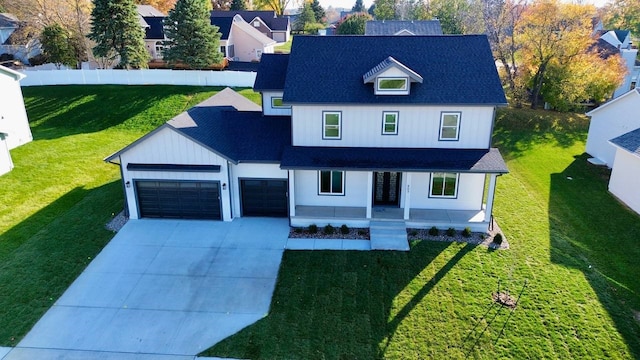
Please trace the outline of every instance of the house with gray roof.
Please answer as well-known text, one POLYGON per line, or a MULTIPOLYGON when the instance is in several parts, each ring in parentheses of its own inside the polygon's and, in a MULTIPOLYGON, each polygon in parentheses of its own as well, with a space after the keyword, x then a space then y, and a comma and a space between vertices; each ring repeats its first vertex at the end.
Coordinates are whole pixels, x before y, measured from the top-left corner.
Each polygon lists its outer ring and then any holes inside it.
MULTIPOLYGON (((263 54, 253 88, 262 96, 262 107, 257 109, 239 109, 236 100, 201 104, 180 115, 148 136, 105 159, 120 165, 130 218, 175 217, 216 219, 226 221, 245 216, 287 216, 292 226, 323 225, 365 227, 390 221, 401 227, 470 229, 485 232, 491 223, 495 189, 498 177, 509 172, 499 150, 491 147, 495 108, 507 104, 485 35, 462 35, 457 36, 295 36, 290 54, 263 54), (476 55, 472 59, 464 55, 471 47, 476 55)), ((392 249, 408 249, 405 235, 404 244, 392 249)))
POLYGON ((623 60, 626 70, 624 75, 622 84, 614 91, 612 98, 616 98, 635 88, 640 76, 640 66, 638 66, 636 59, 639 50, 632 44, 630 31, 626 30, 599 30, 595 32, 596 42, 596 46, 601 56, 605 58, 614 55, 619 55, 623 60))
POLYGON ((637 213, 640 214, 640 193, 639 189, 640 185, 640 127, 613 139, 609 142, 616 148, 616 152, 608 188, 611 193, 637 213))
POLYGON ((367 21, 365 24, 365 35, 381 36, 382 35, 443 35, 441 25, 438 19, 434 19, 432 20, 424 20, 420 21, 416 20, 389 20, 367 21))
POLYGON ((215 10, 211 12, 212 23, 214 18, 233 18, 238 15, 244 19, 244 21, 266 36, 279 43, 287 42, 290 39, 291 25, 289 17, 285 16, 278 17, 274 11, 249 11, 245 10, 241 11, 225 11, 215 10))

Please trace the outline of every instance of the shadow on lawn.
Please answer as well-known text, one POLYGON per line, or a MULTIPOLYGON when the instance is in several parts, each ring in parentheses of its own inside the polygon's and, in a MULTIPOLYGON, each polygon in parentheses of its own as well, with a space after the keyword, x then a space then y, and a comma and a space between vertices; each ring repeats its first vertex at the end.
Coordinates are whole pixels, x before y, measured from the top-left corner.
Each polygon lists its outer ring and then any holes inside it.
POLYGON ((424 306, 423 300, 457 263, 468 253, 474 249, 474 245, 466 244, 429 278, 422 273, 432 261, 452 244, 446 243, 423 241, 414 243, 410 252, 378 251, 365 252, 319 251, 289 251, 285 252, 269 314, 265 318, 205 351, 202 355, 254 359, 296 359, 319 358, 344 359, 369 359, 385 357, 385 352, 401 323, 416 307, 424 306), (393 308, 399 294, 404 291, 417 276, 421 276, 422 288, 409 291, 415 294, 399 309, 393 308))
POLYGON ((609 313, 629 348, 636 358, 640 358, 640 324, 635 321, 631 309, 640 310, 640 283, 637 277, 640 272, 640 247, 638 242, 640 231, 640 218, 617 201, 607 190, 609 170, 589 164, 587 154, 583 154, 561 173, 551 175, 549 210, 551 257, 552 262, 581 270, 599 298, 601 304, 609 313))
MULTIPOLYGON (((130 127, 134 130, 149 131, 169 120, 166 111, 172 111, 176 114, 186 109, 169 109, 159 110, 154 108, 162 100, 174 95, 191 95, 198 92, 218 90, 212 87, 164 86, 119 86, 104 85, 100 86, 51 86, 27 88, 23 90, 34 139, 53 139, 70 135, 97 132, 115 126, 130 127), (145 111, 149 112, 145 119, 137 119, 129 124, 128 120, 145 111)), ((176 105, 184 105, 184 102, 177 102, 176 105)))
POLYGON ((119 181, 114 181, 94 189, 75 188, 24 220, 0 234, 0 335, 0 346, 14 346, 49 308, 111 238, 113 234, 104 228, 112 213, 122 208, 121 186, 119 181))
POLYGON ((499 148, 506 159, 516 158, 525 153, 535 145, 553 139, 559 146, 564 148, 572 146, 576 142, 585 142, 589 123, 588 119, 585 115, 570 113, 560 113, 552 111, 508 108, 498 110, 496 117, 496 123, 493 135, 493 146, 499 148))

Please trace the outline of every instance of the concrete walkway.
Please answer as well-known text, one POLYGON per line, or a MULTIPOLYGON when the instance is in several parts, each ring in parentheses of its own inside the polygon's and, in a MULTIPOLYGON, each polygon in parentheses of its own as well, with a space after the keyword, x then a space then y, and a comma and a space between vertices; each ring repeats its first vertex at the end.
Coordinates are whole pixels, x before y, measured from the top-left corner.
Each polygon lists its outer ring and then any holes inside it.
POLYGON ((2 357, 4 351, 0 351, 0 360, 30 359, 173 359, 193 359, 194 355, 264 317, 268 311, 289 229, 287 219, 253 218, 243 218, 228 222, 164 220, 130 220, 18 345, 2 357))

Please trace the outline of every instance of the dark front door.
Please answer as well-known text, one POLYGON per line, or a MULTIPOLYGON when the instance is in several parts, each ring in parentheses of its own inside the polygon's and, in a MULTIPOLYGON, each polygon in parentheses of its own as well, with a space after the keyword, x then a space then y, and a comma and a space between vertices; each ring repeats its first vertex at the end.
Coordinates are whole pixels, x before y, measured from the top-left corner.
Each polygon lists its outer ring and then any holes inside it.
POLYGON ((399 206, 401 173, 397 172, 374 172, 374 193, 373 204, 376 205, 399 206))

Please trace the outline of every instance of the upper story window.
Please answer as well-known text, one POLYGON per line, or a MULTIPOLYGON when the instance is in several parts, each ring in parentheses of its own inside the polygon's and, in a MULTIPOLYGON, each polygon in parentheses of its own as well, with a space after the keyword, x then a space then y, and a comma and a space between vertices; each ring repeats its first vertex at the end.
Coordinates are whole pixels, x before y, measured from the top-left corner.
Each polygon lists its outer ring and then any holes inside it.
POLYGON ((459 140, 460 120, 461 116, 461 112, 442 112, 441 114, 440 129, 439 140, 451 141, 455 141, 459 140))
POLYGON ((282 97, 272 97, 271 100, 271 104, 272 108, 290 108, 290 106, 286 105, 284 105, 282 97))
POLYGON ((341 112, 332 112, 326 111, 328 112, 323 112, 323 139, 341 139, 341 112))
POLYGON ((383 112, 383 116, 382 133, 384 135, 398 135, 398 120, 399 112, 383 112))
POLYGON ((392 57, 390 56, 363 75, 363 80, 365 84, 372 83, 375 95, 409 95, 412 83, 422 83, 423 79, 421 75, 412 70, 392 57))
POLYGON ((397 93, 401 94, 408 93, 408 85, 409 79, 402 77, 387 77, 385 78, 377 78, 376 93, 384 93, 388 92, 397 93))
POLYGON ((456 198, 457 196, 458 173, 435 172, 431 174, 430 193, 429 191, 430 197, 447 198, 456 198))
POLYGON ((261 27, 260 26, 260 21, 257 20, 253 22, 253 26, 257 28, 261 27))

